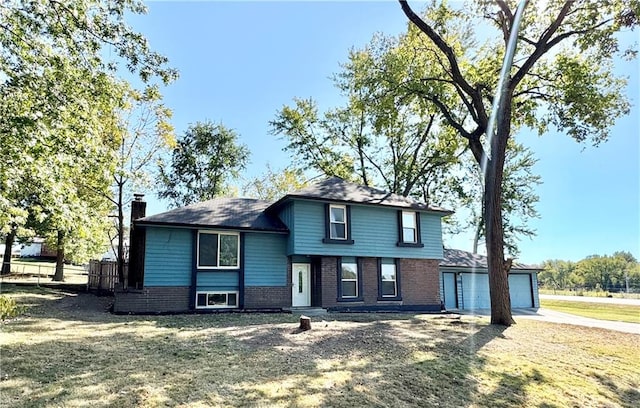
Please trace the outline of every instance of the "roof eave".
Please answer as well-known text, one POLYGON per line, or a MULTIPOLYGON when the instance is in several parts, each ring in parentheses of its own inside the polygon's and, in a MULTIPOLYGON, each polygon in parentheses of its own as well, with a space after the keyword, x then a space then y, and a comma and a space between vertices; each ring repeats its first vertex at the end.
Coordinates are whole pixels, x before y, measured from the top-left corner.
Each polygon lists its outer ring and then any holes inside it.
POLYGON ((286 234, 290 233, 287 228, 260 228, 241 226, 228 226, 207 224, 189 223, 164 222, 160 221, 150 221, 136 220, 133 225, 146 226, 153 226, 170 227, 185 228, 196 229, 200 228, 215 229, 232 230, 245 231, 268 232, 286 234))

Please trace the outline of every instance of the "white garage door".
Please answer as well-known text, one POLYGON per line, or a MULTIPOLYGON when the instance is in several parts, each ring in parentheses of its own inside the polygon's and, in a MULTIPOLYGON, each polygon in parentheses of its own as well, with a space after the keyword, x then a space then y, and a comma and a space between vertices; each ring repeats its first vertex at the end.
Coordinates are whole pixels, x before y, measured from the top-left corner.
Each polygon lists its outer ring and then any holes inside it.
POLYGON ((509 284, 511 304, 511 308, 528 308, 533 307, 532 300, 531 279, 529 274, 509 274, 509 284))
MULTIPOLYGON (((461 274, 462 280, 463 309, 490 309, 490 304, 489 283, 487 274, 476 274, 465 273, 461 274)), ((509 274, 509 280, 510 296, 512 308, 528 308, 533 307, 532 302, 531 280, 529 274, 509 274)))
POLYGON ((477 274, 461 273, 463 298, 463 309, 490 309, 489 283, 487 274, 477 274))

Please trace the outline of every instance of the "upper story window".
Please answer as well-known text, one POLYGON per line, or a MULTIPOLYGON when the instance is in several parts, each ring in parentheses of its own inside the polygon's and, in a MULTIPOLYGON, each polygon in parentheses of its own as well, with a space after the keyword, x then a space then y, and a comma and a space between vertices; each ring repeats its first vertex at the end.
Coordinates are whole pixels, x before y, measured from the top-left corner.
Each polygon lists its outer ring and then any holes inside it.
POLYGON ((197 254, 197 267, 201 269, 237 269, 239 266, 239 252, 240 248, 239 241, 239 234, 231 232, 205 231, 198 231, 197 254))
POLYGON ((420 213, 415 211, 403 211, 398 211, 398 246, 421 247, 425 246, 421 243, 420 221, 420 213))
POLYGON ((351 208, 349 205, 329 204, 325 204, 325 236, 323 239, 323 243, 338 244, 353 244, 354 242, 351 237, 351 208))
POLYGON ((347 225, 346 206, 340 205, 330 205, 329 217, 330 227, 330 239, 338 239, 347 240, 347 225))
POLYGON ((416 212, 402 211, 402 241, 406 243, 417 243, 417 231, 416 212))

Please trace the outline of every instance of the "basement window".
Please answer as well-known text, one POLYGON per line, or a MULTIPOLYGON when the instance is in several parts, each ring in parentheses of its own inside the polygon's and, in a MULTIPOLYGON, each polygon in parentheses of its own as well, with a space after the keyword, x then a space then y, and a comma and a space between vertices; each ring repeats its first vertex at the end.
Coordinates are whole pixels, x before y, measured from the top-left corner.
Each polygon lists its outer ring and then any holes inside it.
POLYGON ((238 292, 196 292, 196 308, 201 309, 224 308, 238 308, 238 292))

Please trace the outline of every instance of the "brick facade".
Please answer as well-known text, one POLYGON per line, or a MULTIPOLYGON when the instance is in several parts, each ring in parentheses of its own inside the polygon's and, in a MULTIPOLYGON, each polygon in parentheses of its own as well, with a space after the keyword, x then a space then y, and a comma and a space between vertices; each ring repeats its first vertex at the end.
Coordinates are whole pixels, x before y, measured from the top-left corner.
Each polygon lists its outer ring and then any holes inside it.
POLYGON ((354 301, 337 301, 338 292, 337 257, 321 257, 322 307, 342 309, 397 309, 440 310, 439 260, 429 259, 401 259, 399 271, 400 279, 400 295, 402 300, 378 300, 378 269, 377 258, 357 258, 361 266, 362 290, 362 300, 354 301))
POLYGON ((277 309, 291 307, 291 290, 290 286, 285 286, 283 287, 245 287, 245 302, 244 307, 247 309, 277 309))
POLYGON ((123 291, 116 291, 115 296, 113 310, 116 313, 147 313, 170 312, 182 312, 189 311, 189 303, 190 287, 148 287, 141 290, 123 291))

